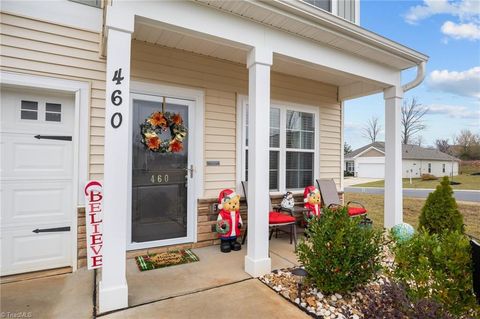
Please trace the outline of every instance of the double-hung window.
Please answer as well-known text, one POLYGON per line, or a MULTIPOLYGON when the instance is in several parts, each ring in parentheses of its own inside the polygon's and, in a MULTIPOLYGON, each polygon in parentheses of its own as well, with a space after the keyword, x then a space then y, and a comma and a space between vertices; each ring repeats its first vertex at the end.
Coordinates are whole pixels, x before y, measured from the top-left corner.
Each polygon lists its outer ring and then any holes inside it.
MULTIPOLYGON (((299 106, 287 103, 271 103, 269 115, 266 119, 265 125, 269 125, 269 187, 271 191, 285 192, 287 190, 299 190, 310 185, 314 185, 315 179, 318 173, 318 151, 319 147, 318 136, 318 107, 299 106)), ((248 100, 245 96, 239 100, 239 111, 241 115, 241 147, 238 166, 242 169, 239 175, 241 180, 248 180, 248 154, 249 150, 248 131, 248 100)))

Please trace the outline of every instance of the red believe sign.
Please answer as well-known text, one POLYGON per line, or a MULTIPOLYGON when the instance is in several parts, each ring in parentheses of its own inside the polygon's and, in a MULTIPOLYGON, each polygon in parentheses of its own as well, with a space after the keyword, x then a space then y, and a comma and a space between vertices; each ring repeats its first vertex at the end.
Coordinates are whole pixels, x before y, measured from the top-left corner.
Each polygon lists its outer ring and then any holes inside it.
POLYGON ((84 190, 86 198, 86 227, 87 261, 88 270, 102 267, 102 257, 103 235, 102 227, 103 213, 102 208, 103 190, 101 182, 93 180, 87 183, 84 190))

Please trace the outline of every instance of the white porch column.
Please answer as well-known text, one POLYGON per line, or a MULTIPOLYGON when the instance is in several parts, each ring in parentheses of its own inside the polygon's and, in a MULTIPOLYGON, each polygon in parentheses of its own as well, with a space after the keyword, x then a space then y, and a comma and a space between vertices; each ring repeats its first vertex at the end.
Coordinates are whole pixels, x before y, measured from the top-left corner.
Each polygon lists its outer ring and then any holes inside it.
POLYGON ((402 181, 402 155, 401 132, 401 111, 403 96, 403 91, 401 86, 393 86, 384 90, 385 108, 385 175, 384 198, 384 227, 390 228, 403 221, 403 204, 402 181))
POLYGON ((245 271, 255 277, 271 272, 271 260, 269 256, 268 222, 269 202, 269 122, 270 100, 270 68, 272 64, 272 51, 262 48, 254 48, 248 53, 247 66, 249 70, 249 87, 248 126, 249 148, 248 161, 249 165, 248 174, 248 239, 247 254, 245 258, 245 271))
POLYGON ((108 311, 128 307, 128 288, 126 278, 126 260, 127 216, 129 199, 131 192, 128 186, 128 177, 131 169, 128 164, 130 143, 129 129, 130 117, 130 68, 131 34, 133 30, 133 22, 127 27, 123 21, 121 27, 108 25, 108 17, 107 19, 108 34, 107 47, 105 135, 104 162, 104 180, 103 187, 104 191, 103 252, 103 264, 101 280, 99 284, 99 309, 102 313, 108 311))

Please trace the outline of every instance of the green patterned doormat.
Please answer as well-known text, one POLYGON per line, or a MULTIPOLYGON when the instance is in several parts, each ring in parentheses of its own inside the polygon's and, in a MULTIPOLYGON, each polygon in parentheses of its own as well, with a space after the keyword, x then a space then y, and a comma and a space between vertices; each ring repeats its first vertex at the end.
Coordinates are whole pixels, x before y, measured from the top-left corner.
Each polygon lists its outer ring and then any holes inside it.
POLYGON ((199 259, 190 249, 182 250, 174 250, 156 254, 152 254, 140 256, 136 257, 136 262, 140 271, 144 271, 176 265, 193 262, 199 261, 199 259))

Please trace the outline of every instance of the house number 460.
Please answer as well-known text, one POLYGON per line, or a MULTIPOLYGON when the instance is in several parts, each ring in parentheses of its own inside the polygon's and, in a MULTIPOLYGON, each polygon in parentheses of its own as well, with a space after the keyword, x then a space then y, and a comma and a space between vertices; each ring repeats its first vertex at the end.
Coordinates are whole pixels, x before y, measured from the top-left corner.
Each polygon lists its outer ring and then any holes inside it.
MULTIPOLYGON (((123 102, 122 93, 122 91, 118 89, 112 92, 110 99, 112 104, 116 106, 120 106, 123 102)), ((122 123, 123 117, 121 112, 114 112, 112 116, 111 115, 110 123, 112 127, 116 129, 116 128, 120 127, 122 123)), ((116 84, 114 85, 120 85, 121 83, 124 79, 121 74, 122 72, 122 68, 120 68, 115 71, 112 81, 116 84)))
POLYGON ((158 174, 160 175, 151 175, 151 177, 150 179, 151 183, 164 183, 168 182, 169 178, 170 177, 166 174, 164 175, 158 174))

